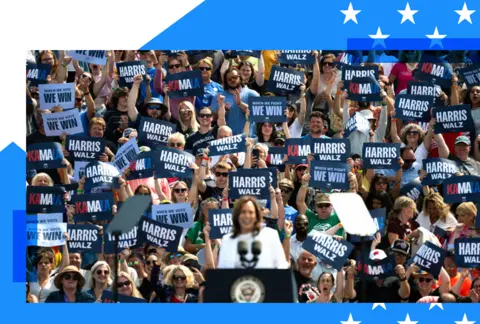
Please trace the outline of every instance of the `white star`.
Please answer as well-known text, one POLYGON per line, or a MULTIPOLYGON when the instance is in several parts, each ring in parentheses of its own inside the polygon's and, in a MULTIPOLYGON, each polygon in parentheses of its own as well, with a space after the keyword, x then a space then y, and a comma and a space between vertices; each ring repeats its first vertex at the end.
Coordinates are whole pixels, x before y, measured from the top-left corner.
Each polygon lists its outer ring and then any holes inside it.
POLYGON ((456 324, 473 324, 476 322, 474 321, 468 321, 468 317, 467 319, 465 312, 464 315, 464 316, 462 320, 463 321, 455 321, 456 324))
POLYGON ((358 24, 358 22, 356 16, 357 14, 361 12, 361 10, 354 10, 352 6, 352 5, 351 1, 347 10, 341 10, 341 11, 345 16, 344 24, 349 21, 351 20, 358 24))
POLYGON ((399 324, 415 324, 419 322, 417 321, 411 321, 408 313, 407 313, 405 321, 398 321, 399 324))
POLYGON ((440 303, 431 303, 430 306, 429 310, 431 310, 436 307, 440 308, 440 309, 444 310, 443 307, 444 306, 440 303))
POLYGON ((459 24, 463 21, 465 20, 472 24, 471 15, 477 10, 468 10, 466 3, 464 3, 462 10, 455 10, 456 13, 460 15, 458 23, 459 24))
POLYGON ((386 309, 385 303, 374 303, 372 307, 372 310, 377 309, 375 308, 380 307, 384 309, 385 311, 386 309))
POLYGON ((430 48, 437 44, 442 48, 443 48, 443 46, 441 42, 441 40, 447 36, 446 34, 444 35, 439 34, 438 29, 438 27, 435 27, 434 33, 431 35, 426 35, 427 37, 428 38, 432 40, 431 43, 430 48))
POLYGON ((352 316, 351 312, 348 319, 348 321, 341 321, 341 324, 359 324, 362 322, 360 321, 354 321, 352 317, 352 316))
POLYGON ((401 24, 408 20, 415 24, 415 22, 413 16, 415 14, 419 11, 417 10, 411 10, 408 1, 405 8, 405 10, 398 10, 398 12, 402 15, 402 19, 401 24))
POLYGON ((379 26, 375 35, 369 35, 369 37, 375 40, 373 45, 372 48, 373 48, 378 44, 382 45, 385 49, 385 44, 384 40, 390 36, 391 35, 383 35, 380 28, 379 26))

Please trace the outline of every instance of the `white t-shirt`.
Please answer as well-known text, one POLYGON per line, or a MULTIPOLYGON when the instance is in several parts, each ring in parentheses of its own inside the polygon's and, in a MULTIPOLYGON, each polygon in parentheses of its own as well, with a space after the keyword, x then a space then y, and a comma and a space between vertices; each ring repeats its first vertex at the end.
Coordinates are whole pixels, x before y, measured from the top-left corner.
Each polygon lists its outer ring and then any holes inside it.
POLYGON ((223 236, 219 256, 219 261, 218 268, 225 268, 229 269, 236 268, 243 268, 243 267, 240 261, 240 257, 237 251, 238 242, 245 241, 247 244, 249 252, 247 253, 246 258, 248 260, 252 259, 251 246, 254 240, 261 241, 261 252, 255 268, 260 269, 288 269, 289 265, 285 257, 284 251, 277 232, 270 228, 264 227, 257 236, 253 237, 252 233, 238 235, 236 238, 232 238, 232 232, 223 236))
POLYGON ((302 134, 303 126, 304 125, 300 125, 300 124, 297 117, 294 122, 289 126, 290 137, 293 138, 300 138, 302 134))
POLYGON ((422 211, 417 217, 416 221, 420 224, 420 226, 424 228, 433 233, 434 232, 434 228, 438 226, 439 227, 444 230, 448 229, 446 228, 456 227, 457 223, 458 223, 454 216, 450 213, 447 216, 445 221, 439 220, 433 224, 431 224, 430 217, 427 215, 422 211))
POLYGON ((55 287, 54 282, 55 276, 51 276, 46 284, 43 288, 41 288, 38 282, 30 282, 30 292, 31 294, 36 296, 38 299, 40 303, 44 303, 46 299, 51 292, 57 291, 59 290, 55 287))

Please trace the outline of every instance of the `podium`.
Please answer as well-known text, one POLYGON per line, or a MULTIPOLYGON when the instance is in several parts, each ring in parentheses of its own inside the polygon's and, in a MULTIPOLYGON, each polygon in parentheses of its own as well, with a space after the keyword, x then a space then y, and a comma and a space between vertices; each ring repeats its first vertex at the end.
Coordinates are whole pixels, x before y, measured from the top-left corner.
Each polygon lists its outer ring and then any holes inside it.
POLYGON ((204 303, 294 303, 298 300, 297 295, 298 295, 296 282, 292 270, 288 269, 213 269, 206 272, 206 284, 204 294, 204 303))

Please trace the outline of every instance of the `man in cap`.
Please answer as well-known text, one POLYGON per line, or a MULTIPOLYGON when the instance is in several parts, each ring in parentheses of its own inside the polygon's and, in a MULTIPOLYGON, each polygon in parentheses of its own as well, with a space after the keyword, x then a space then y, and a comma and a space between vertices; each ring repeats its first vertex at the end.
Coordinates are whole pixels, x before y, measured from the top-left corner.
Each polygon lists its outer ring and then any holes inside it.
POLYGON ((281 191, 281 196, 283 201, 285 214, 285 220, 289 220, 293 222, 294 222, 297 215, 298 215, 298 211, 293 207, 289 205, 289 201, 294 189, 294 185, 292 181, 286 178, 281 180, 278 184, 279 187, 281 191))
POLYGON ((394 254, 395 260, 395 264, 398 265, 405 265, 410 252, 410 243, 407 241, 398 239, 394 241, 391 247, 391 250, 394 254))
MULTIPOLYGON (((457 137, 455 141, 454 150, 455 150, 454 154, 451 153, 444 139, 442 134, 435 134, 435 140, 438 146, 439 154, 439 158, 447 158, 456 161, 459 168, 459 171, 465 175, 471 175, 480 176, 480 163, 477 161, 469 157, 469 153, 471 148, 471 143, 470 139, 466 136, 462 135, 457 137)), ((474 147, 475 156, 479 157, 479 148, 480 140, 478 136, 475 140, 474 147)), ((432 121, 434 125, 437 121, 432 121)))

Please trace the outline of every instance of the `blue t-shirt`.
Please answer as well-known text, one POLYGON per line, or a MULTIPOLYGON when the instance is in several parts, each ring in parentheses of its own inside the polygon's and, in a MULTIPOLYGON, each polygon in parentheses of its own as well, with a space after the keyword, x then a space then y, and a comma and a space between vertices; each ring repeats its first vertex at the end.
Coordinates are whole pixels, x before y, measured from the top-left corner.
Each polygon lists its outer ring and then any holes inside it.
POLYGON ((223 92, 223 87, 219 84, 213 81, 211 81, 211 82, 205 85, 204 86, 204 93, 203 97, 197 96, 196 95, 195 103, 196 113, 198 114, 199 111, 204 107, 210 107, 212 103, 212 99, 220 92, 223 92))
POLYGON ((88 133, 89 127, 89 121, 87 113, 87 111, 81 111, 79 115, 80 115, 80 119, 83 127, 83 133, 79 133, 75 135, 82 136, 89 136, 89 131, 88 133))
MULTIPOLYGON (((312 137, 310 133, 302 137, 302 139, 312 139, 312 137)), ((329 139, 331 138, 325 135, 323 135, 319 138, 324 139, 329 139)))

